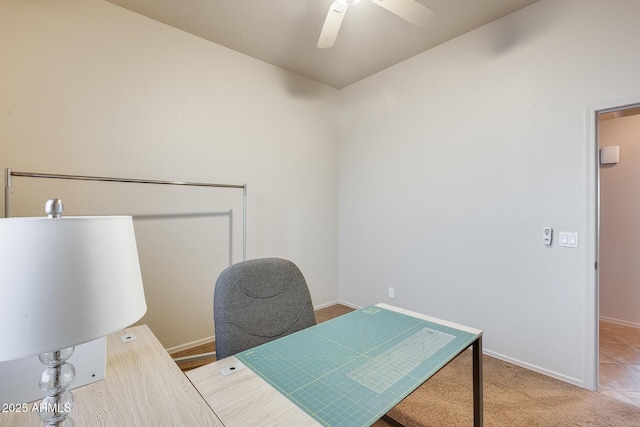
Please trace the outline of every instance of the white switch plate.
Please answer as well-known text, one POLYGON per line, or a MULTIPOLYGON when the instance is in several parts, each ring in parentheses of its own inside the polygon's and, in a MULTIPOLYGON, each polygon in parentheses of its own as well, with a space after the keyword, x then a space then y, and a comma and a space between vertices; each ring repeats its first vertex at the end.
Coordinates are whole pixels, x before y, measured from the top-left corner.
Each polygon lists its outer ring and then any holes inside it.
POLYGON ((394 298, 395 297, 394 292, 394 288, 390 287, 388 289, 388 295, 390 298, 394 298))
POLYGON ((575 232, 559 232, 559 247, 579 248, 579 233, 575 232))

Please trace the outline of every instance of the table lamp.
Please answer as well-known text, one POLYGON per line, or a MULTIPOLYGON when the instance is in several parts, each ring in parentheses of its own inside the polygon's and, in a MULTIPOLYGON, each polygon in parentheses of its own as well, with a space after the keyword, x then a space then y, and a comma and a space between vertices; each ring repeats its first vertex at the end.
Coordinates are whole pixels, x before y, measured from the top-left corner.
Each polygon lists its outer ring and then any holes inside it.
POLYGON ((73 394, 67 390, 75 375, 75 367, 66 362, 76 346, 121 330, 140 319, 147 312, 132 219, 128 216, 62 217, 63 206, 60 199, 50 199, 45 206, 48 217, 31 218, 21 217, 0 219, 0 326, 0 362, 38 355, 40 360, 46 367, 40 378, 40 388, 47 394, 39 407, 39 417, 48 426, 74 426, 73 418, 68 417, 74 401, 73 394))

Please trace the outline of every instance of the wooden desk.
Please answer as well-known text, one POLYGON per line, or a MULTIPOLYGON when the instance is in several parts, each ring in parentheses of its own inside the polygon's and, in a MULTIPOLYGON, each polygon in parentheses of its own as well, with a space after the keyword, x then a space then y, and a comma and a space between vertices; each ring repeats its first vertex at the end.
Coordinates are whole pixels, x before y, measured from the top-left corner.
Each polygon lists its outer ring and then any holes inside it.
MULTIPOLYGON (((265 350, 267 364, 271 364, 272 356, 281 355, 290 372, 284 375, 261 372, 262 376, 284 391, 279 391, 248 367, 238 370, 227 376, 220 375, 219 370, 238 365, 239 358, 232 356, 187 372, 187 376, 226 426, 281 425, 316 426, 320 423, 281 393, 288 389, 272 379, 284 376, 303 375, 314 370, 312 365, 325 362, 320 354, 314 353, 307 358, 303 353, 311 340, 325 336, 325 330, 340 330, 353 342, 369 341, 376 348, 385 346, 375 336, 376 332, 368 333, 366 341, 357 330, 366 330, 369 325, 360 322, 365 316, 355 317, 355 312, 346 315, 330 328, 328 324, 321 324, 280 340, 288 340, 286 346, 265 350), (311 365, 304 365, 306 358, 311 365)), ((448 328, 452 328, 472 338, 454 348, 447 348, 435 355, 431 376, 469 346, 473 347, 474 426, 481 427, 483 423, 482 394, 482 331, 455 324, 380 303, 377 307, 396 312, 448 328)), ((295 383, 290 396, 299 395, 301 389, 308 387, 313 389, 298 401, 339 402, 338 407, 348 407, 346 412, 327 424, 345 424, 349 413, 353 414, 357 406, 348 402, 351 393, 362 393, 362 390, 347 381, 342 395, 333 394, 343 383, 340 376, 333 377, 343 362, 339 361, 336 365, 330 365, 321 377, 315 377, 307 383, 295 383), (336 380, 332 382, 325 381, 325 375, 336 380), (328 394, 332 395, 330 399, 319 399, 328 394), (328 388, 320 384, 329 384, 328 388)), ((345 340, 334 340, 338 335, 327 336, 327 344, 333 341, 338 343, 338 352, 328 356, 334 360, 344 346, 345 340)), ((426 378, 422 375, 420 380, 411 384, 411 389, 407 388, 399 392, 398 397, 406 396, 426 378)), ((260 350, 256 348, 237 355, 248 358, 260 350)), ((368 353, 364 359, 370 360, 380 354, 375 350, 368 353)), ((362 311, 377 315, 374 307, 362 311)), ((425 356, 424 363, 431 365, 430 356, 425 356)), ((392 342, 387 331, 385 343, 392 342)), ((372 421, 359 424, 352 419, 354 425, 367 425, 372 421)), ((383 356, 390 354, 388 350, 383 350, 383 356)), ((319 415, 326 407, 314 413, 319 415)), ((395 327, 391 327, 391 333, 395 333, 395 327)))
MULTIPOLYGON (((223 426, 212 410, 174 362, 147 326, 143 325, 129 328, 109 336, 107 342, 107 363, 105 380, 72 390, 77 401, 70 415, 78 426, 223 426), (135 334, 136 340, 124 344, 119 337, 126 334, 135 334)), ((0 413, 0 426, 43 426, 36 413, 0 413)), ((38 378, 24 380, 38 381, 38 378)))
POLYGON ((321 425, 277 391, 247 367, 228 376, 222 376, 218 370, 239 364, 235 356, 231 356, 221 360, 187 372, 187 376, 209 403, 226 426, 289 426, 304 427, 321 425))

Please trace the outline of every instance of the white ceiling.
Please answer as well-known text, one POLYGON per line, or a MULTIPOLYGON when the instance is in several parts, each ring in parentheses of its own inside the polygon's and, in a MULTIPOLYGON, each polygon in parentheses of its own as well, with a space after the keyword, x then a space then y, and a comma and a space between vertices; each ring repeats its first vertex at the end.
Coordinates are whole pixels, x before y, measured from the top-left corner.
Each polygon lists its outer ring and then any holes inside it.
POLYGON ((117 5, 237 51, 336 88, 344 87, 431 48, 533 3, 538 0, 416 0, 435 11, 435 17, 423 28, 416 27, 367 0, 349 7, 335 45, 327 50, 315 47, 332 0, 106 0, 117 5))

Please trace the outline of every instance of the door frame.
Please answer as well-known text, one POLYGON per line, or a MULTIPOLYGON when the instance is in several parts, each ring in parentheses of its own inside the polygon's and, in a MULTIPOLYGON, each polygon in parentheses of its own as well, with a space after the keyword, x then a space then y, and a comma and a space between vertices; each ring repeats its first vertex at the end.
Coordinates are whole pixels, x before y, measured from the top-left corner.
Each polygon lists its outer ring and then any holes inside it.
POLYGON ((587 139, 586 152, 587 190, 585 199, 587 204, 586 215, 587 234, 586 260, 587 296, 586 294, 585 331, 585 387, 597 392, 599 381, 599 298, 600 294, 599 281, 600 207, 599 127, 598 114, 612 112, 640 106, 640 96, 632 98, 620 99, 600 104, 588 106, 585 111, 586 135, 587 139))

